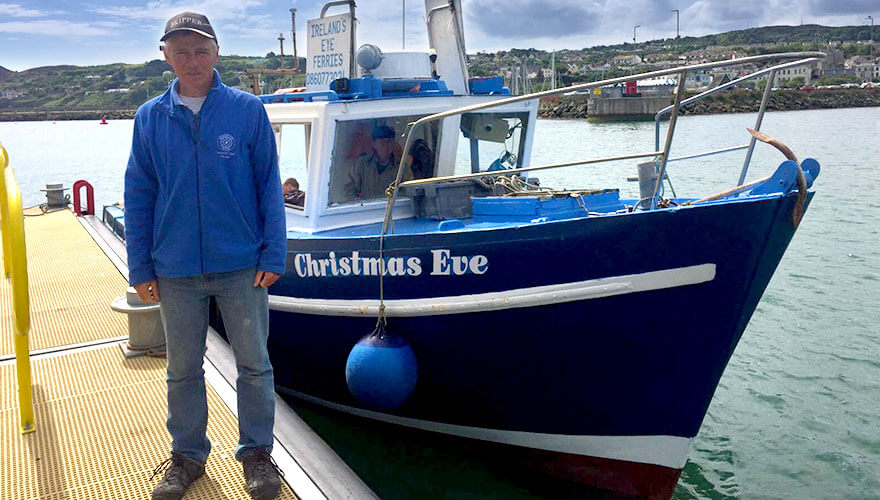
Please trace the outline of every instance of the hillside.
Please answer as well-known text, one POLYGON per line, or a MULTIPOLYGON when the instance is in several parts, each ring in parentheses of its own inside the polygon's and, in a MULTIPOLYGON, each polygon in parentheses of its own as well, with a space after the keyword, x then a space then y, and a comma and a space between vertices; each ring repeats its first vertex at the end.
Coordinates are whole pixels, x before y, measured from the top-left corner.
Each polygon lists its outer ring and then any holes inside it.
MULTIPOLYGON (((694 61, 731 57, 731 52, 746 55, 785 51, 840 49, 845 57, 868 54, 869 26, 828 27, 815 25, 761 27, 704 36, 675 39, 652 40, 637 44, 624 43, 615 45, 555 51, 555 64, 562 84, 620 76, 651 68, 646 66, 628 68, 610 64, 617 55, 638 55, 646 61, 694 61), (602 67, 592 72, 584 72, 584 67, 602 67)), ((163 60, 155 60, 140 64, 111 64, 85 67, 68 65, 33 68, 16 73, 0 66, 0 119, 22 119, 28 116, 81 116, 86 111, 92 116, 115 111, 129 114, 147 99, 164 91, 173 77, 170 67, 163 60)), ((495 53, 479 52, 468 57, 471 76, 509 74, 522 68, 540 75, 542 68, 550 68, 551 53, 542 50, 516 48, 495 53)), ((249 90, 250 84, 245 72, 250 69, 278 69, 281 65, 281 58, 271 52, 264 57, 244 56, 221 56, 217 68, 226 84, 249 90)), ((271 92, 278 88, 302 85, 304 75, 290 76, 267 75, 263 77, 263 92, 271 92)), ((293 57, 285 56, 285 67, 291 67, 293 57)), ((305 59, 300 57, 300 68, 305 68, 305 59)), ((534 83, 544 80, 539 75, 534 83)))
MULTIPOLYGON (((107 111, 114 110, 133 110, 150 98, 164 91, 174 77, 172 70, 164 61, 156 59, 143 64, 124 64, 120 63, 96 66, 82 66, 65 65, 41 67, 15 72, 0 67, 0 92, 11 92, 12 98, 0 99, 0 112, 74 111, 81 110, 107 111)), ((265 57, 221 56, 217 66, 223 81, 232 86, 249 89, 250 82, 244 73, 250 69, 278 69, 282 60, 272 52, 265 57)), ((280 86, 296 85, 289 76, 267 75, 262 78, 264 86, 271 91, 280 86)), ((285 57, 286 67, 290 67, 293 61, 291 57, 285 57)), ((305 76, 299 75, 293 78, 302 81, 305 76)), ((304 59, 299 59, 304 68, 304 59)))

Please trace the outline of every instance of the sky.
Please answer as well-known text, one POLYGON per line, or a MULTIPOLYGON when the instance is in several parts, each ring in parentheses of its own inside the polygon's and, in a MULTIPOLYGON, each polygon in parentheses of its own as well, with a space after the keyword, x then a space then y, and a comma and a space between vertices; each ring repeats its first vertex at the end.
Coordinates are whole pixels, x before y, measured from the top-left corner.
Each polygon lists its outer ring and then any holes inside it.
MULTIPOLYGON (((306 20, 318 18, 325 1, 295 0, 116 0, 112 2, 90 1, 0 0, 0 66, 16 71, 42 66, 68 64, 83 66, 114 63, 141 63, 161 57, 158 47, 166 19, 184 10, 206 13, 216 30, 222 55, 264 56, 269 51, 279 52, 278 34, 284 32, 286 55, 291 53, 289 8, 297 8, 298 52, 303 57, 306 20)), ((673 37, 676 33, 676 8, 681 36, 697 36, 762 26, 812 24, 835 26, 869 25, 868 15, 880 24, 880 0, 463 0, 465 42, 468 53, 526 48, 549 50, 572 49, 632 42, 634 28, 637 42, 673 37)), ((372 43, 387 51, 400 51, 405 44, 406 50, 427 49, 424 3, 419 0, 358 0, 357 5, 357 45, 372 43)), ((332 7, 326 15, 345 13, 346 7, 332 7)), ((880 41, 880 26, 873 36, 880 41)))

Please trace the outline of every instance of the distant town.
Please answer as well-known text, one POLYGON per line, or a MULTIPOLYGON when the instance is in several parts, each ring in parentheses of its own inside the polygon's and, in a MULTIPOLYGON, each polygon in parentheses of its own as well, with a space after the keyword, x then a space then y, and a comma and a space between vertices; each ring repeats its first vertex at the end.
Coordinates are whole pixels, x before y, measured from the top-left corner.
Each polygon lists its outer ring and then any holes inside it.
MULTIPOLYGON (((825 59, 812 65, 779 71, 771 86, 781 89, 851 89, 877 87, 880 82, 880 50, 875 50, 873 30, 866 26, 832 27, 804 25, 763 27, 700 37, 685 37, 550 52, 536 49, 514 49, 492 53, 476 52, 467 56, 471 77, 501 75, 512 92, 520 94, 673 67, 774 52, 817 50, 828 54, 825 59)), ((161 59, 140 64, 112 64, 97 66, 50 66, 14 72, 0 66, 0 119, 44 119, 49 116, 61 119, 96 113, 128 117, 141 103, 165 90, 173 77, 170 67, 161 59)), ((293 57, 270 53, 262 57, 222 55, 217 67, 225 83, 250 91, 255 80, 262 93, 303 85, 304 74, 286 75, 276 70, 295 67, 293 57)), ((685 81, 686 91, 715 86, 757 69, 741 65, 734 71, 695 71, 685 81)), ((304 58, 299 58, 299 68, 305 68, 304 58)), ((756 88, 761 82, 745 84, 756 88)))

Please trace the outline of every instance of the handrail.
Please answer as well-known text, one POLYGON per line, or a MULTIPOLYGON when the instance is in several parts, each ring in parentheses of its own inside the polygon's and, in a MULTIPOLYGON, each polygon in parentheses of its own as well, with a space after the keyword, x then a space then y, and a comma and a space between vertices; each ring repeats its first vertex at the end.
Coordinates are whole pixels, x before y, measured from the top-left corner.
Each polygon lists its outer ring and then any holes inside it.
POLYGON ((20 425, 22 434, 35 431, 29 352, 29 343, 28 334, 30 327, 28 281, 22 205, 20 192, 13 170, 9 165, 7 152, 0 143, 0 165, 2 172, 0 176, 0 213, 2 213, 2 232, 4 259, 4 272, 11 280, 15 330, 16 371, 20 412, 20 425))
POLYGON ((735 151, 748 148, 750 144, 742 144, 740 145, 727 147, 709 151, 685 155, 683 156, 673 157, 668 159, 668 163, 698 158, 735 151))
POLYGON ((400 187, 415 186, 443 182, 468 179, 512 174, 572 166, 624 160, 659 156, 663 151, 652 151, 616 156, 595 158, 591 159, 562 163, 519 168, 454 175, 411 180, 400 183, 400 187))
MULTIPOLYGON (((659 149, 660 135, 660 123, 662 116, 673 110, 676 105, 683 106, 696 102, 748 80, 756 78, 769 73, 769 77, 765 86, 754 129, 759 131, 765 113, 771 87, 776 73, 780 70, 812 63, 825 57, 824 53, 803 52, 800 56, 810 56, 798 60, 780 64, 759 70, 708 90, 661 109, 655 115, 655 148, 659 149)), ((748 149, 737 185, 741 185, 745 179, 756 141, 753 136, 747 146, 748 149)), ((670 129, 674 131, 674 121, 670 121, 670 129)), ((740 148, 731 148, 732 151, 740 148)))
POLYGON ((11 252, 8 247, 8 239, 6 235, 5 225, 7 218, 7 212, 6 205, 7 201, 5 183, 5 169, 8 164, 8 154, 0 142, 0 222, 2 229, 3 272, 3 277, 9 277, 11 270, 11 252))
MULTIPOLYGON (((453 109, 420 118, 408 125, 403 149, 404 153, 410 150, 415 139, 414 131, 426 123, 462 114, 500 106, 583 90, 591 89, 628 81, 634 78, 651 78, 679 73, 683 84, 685 75, 690 71, 756 63, 767 61, 802 58, 818 59, 826 57, 824 52, 783 52, 776 54, 766 54, 735 59, 690 65, 638 74, 585 83, 518 96, 510 97, 453 109)), ((406 154, 402 154, 397 169, 397 176, 391 185, 392 189, 385 208, 385 218, 382 223, 381 240, 391 224, 392 213, 406 165, 406 154)), ((664 165, 670 152, 665 148, 660 157, 664 165)), ((682 105, 678 98, 673 106, 682 105)), ((808 61, 796 61, 803 64, 808 61)), ((668 148, 671 140, 666 142, 668 148)), ((658 197, 655 191, 654 198, 658 197)), ((659 190, 660 183, 656 185, 659 190)))
POLYGON ((350 76, 353 77, 356 75, 356 60, 355 55, 356 33, 357 18, 355 16, 356 4, 355 0, 337 0, 326 3, 323 7, 320 14, 321 19, 325 18, 326 13, 329 8, 337 6, 348 5, 351 18, 351 24, 350 28, 351 34, 349 51, 350 61, 349 66, 350 76))
MULTIPOLYGON (((690 71, 729 66, 736 66, 767 61, 803 58, 824 58, 826 54, 819 52, 809 51, 805 52, 790 52, 752 56, 731 60, 725 60, 679 67, 581 84, 519 96, 510 97, 462 107, 423 117, 408 125, 403 151, 408 152, 411 148, 415 136, 414 131, 426 123, 465 113, 526 101, 539 99, 545 97, 606 86, 631 80, 635 78, 650 78, 678 73, 683 75, 690 71)), ((387 202, 386 211, 380 238, 385 235, 390 225, 394 203, 399 189, 406 164, 406 154, 402 154, 398 167, 397 176, 392 184, 393 188, 387 202)), ((668 150, 664 150, 661 158, 668 156, 668 150)))

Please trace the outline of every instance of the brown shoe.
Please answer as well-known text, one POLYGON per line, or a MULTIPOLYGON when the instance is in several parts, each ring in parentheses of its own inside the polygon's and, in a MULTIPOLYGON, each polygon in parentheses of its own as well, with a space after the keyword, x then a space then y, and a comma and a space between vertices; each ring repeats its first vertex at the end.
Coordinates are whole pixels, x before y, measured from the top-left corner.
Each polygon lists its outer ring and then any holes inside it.
POLYGON ((164 477, 156 486, 152 493, 152 500, 177 500, 181 498, 192 483, 204 475, 205 471, 205 465, 188 458, 181 454, 172 452, 172 456, 158 465, 151 476, 151 480, 156 476, 164 471, 164 477))
POLYGON ((261 449, 250 453, 242 458, 244 473, 246 481, 246 489, 254 500, 270 500, 275 498, 280 493, 282 473, 268 452, 261 449))

